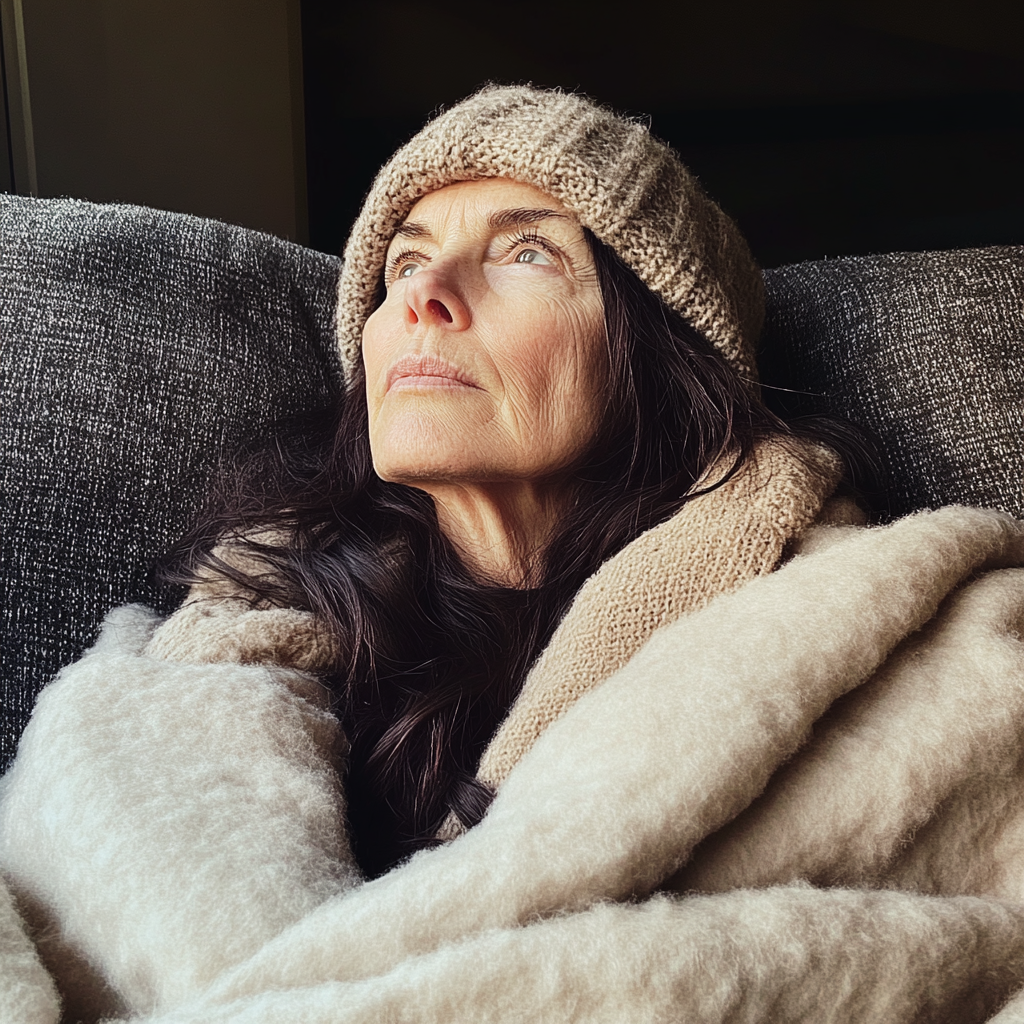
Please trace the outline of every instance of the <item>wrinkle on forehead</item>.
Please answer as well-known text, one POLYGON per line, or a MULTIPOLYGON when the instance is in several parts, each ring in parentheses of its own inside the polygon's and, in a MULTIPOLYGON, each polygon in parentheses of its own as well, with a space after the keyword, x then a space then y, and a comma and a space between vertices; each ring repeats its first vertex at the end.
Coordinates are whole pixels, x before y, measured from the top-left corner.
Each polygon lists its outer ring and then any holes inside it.
POLYGON ((502 178, 491 178, 478 181, 458 182, 424 195, 409 212, 405 221, 395 229, 394 238, 434 240, 436 232, 443 222, 453 215, 458 219, 476 216, 492 231, 503 232, 553 219, 568 225, 578 225, 578 219, 556 199, 534 186, 502 178))
MULTIPOLYGON (((530 208, 520 207, 494 211, 487 216, 487 223, 490 228, 496 230, 507 230, 541 222, 546 219, 557 218, 568 221, 572 219, 569 215, 547 208, 530 208)), ((431 237, 431 232, 425 225, 411 221, 405 221, 396 231, 396 236, 411 238, 431 237)))

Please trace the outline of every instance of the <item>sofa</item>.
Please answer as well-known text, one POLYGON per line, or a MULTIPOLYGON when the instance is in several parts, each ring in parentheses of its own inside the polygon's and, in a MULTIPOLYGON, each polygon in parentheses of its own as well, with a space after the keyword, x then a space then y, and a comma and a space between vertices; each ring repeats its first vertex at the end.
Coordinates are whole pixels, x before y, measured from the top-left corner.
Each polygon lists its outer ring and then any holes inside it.
MULTIPOLYGON (((219 464, 242 445, 256 443, 282 421, 341 399, 344 385, 333 341, 333 306, 340 260, 255 231, 194 217, 133 206, 0 196, 0 725, 0 770, 10 763, 40 688, 92 643, 109 608, 136 601, 168 613, 182 595, 154 580, 152 566, 194 515, 219 464)), ((885 487, 866 496, 877 521, 950 503, 981 505, 1024 516, 1024 247, 1005 246, 961 251, 877 255, 808 262, 766 271, 767 313, 760 354, 763 393, 771 406, 788 417, 830 413, 846 418, 875 438, 883 463, 885 487)))

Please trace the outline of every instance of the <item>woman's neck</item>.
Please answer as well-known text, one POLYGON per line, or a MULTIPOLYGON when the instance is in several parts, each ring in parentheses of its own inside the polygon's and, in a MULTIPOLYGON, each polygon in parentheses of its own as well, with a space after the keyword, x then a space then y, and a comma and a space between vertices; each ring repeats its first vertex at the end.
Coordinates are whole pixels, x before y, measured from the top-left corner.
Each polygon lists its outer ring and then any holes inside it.
POLYGON ((564 487, 547 483, 513 482, 498 484, 432 484, 420 487, 434 498, 440 528, 455 547, 466 566, 478 577, 512 588, 526 588, 538 585, 543 571, 543 554, 564 504, 565 496, 564 487))

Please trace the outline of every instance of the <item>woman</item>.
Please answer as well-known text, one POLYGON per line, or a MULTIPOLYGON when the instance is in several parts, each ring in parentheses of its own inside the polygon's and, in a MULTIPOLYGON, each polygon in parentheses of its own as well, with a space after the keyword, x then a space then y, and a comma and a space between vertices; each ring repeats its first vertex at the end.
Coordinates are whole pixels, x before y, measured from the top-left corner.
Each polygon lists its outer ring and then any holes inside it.
MULTIPOLYGON (((272 529, 281 546, 256 545, 252 553, 269 563, 270 579, 232 574, 249 598, 312 610, 337 646, 329 664, 313 664, 304 649, 299 666, 332 670, 349 740, 349 814, 362 867, 375 875, 432 838, 450 810, 466 825, 480 819, 490 794, 474 776, 481 753, 582 583, 609 557, 713 483, 703 478, 715 463, 732 471, 750 454, 756 439, 785 430, 757 401, 752 347, 762 313, 761 277, 734 225, 706 198, 672 153, 642 130, 573 96, 492 89, 456 108, 401 151, 378 181, 349 242, 339 316, 350 398, 339 423, 332 418, 310 472, 296 479, 296 458, 251 464, 239 503, 237 484, 190 545, 211 577, 225 566, 203 555, 215 538, 272 529), (471 149, 460 166, 449 153, 453 129, 466 150, 490 141, 489 117, 520 137, 486 160, 471 149), (565 166, 549 168, 553 150, 565 166)), ((170 641, 166 626, 152 649, 172 658, 177 641, 195 654, 196 624, 185 618, 183 640, 170 641)), ((800 525, 806 525, 837 480, 828 459, 825 474, 800 525)), ((252 660, 282 660, 256 637, 252 660)), ((823 455, 807 452, 812 471, 823 455)))
POLYGON ((45 693, 5 789, 3 861, 70 1009, 80 1015, 164 1013, 167 1020, 508 1020, 985 1019, 1024 977, 1024 911, 1023 860, 1004 842, 1024 812, 1005 792, 1019 762, 1024 662, 1010 641, 1023 607, 1020 572, 994 573, 964 591, 917 637, 945 596, 975 570, 1024 562, 1021 525, 998 514, 948 509, 877 531, 854 530, 851 504, 829 500, 842 472, 836 457, 773 419, 756 400, 752 349, 760 314, 760 278, 739 235, 668 150, 639 127, 574 96, 522 88, 485 90, 433 121, 383 169, 352 232, 341 284, 338 330, 351 383, 347 403, 325 436, 289 442, 216 505, 194 539, 193 589, 184 607, 162 625, 138 610, 116 614, 99 646, 45 693), (344 808, 337 780, 346 744, 310 671, 331 681, 348 742, 344 808), (699 899, 643 898, 662 885, 719 894, 699 899))

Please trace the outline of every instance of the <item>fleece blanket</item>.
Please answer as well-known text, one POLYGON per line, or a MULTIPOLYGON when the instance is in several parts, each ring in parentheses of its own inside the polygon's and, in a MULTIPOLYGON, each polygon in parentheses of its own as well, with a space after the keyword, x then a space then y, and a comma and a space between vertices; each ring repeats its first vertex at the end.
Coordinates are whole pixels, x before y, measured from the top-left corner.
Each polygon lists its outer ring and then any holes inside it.
POLYGON ((174 663, 145 653, 158 619, 142 608, 114 612, 97 646, 45 690, 0 794, 0 864, 14 900, 0 903, 0 1011, 29 1024, 108 1019, 186 1024, 405 1022, 783 1022, 1024 1021, 1024 860, 1024 524, 994 512, 947 508, 874 529, 814 527, 786 565, 655 631, 636 655, 552 722, 511 770, 481 825, 367 884, 348 852, 338 771, 345 747, 314 678, 297 670, 255 665, 174 663))

